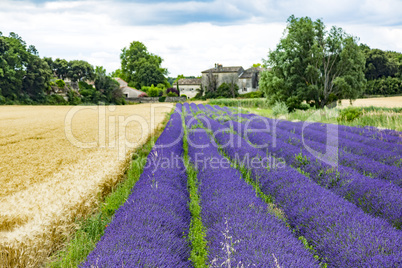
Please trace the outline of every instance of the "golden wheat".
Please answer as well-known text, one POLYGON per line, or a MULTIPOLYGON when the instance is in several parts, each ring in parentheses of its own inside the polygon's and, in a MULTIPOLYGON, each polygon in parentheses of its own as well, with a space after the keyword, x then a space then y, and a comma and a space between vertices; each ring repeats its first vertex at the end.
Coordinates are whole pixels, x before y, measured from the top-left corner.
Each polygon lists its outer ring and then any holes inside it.
POLYGON ((119 181, 128 165, 130 155, 136 147, 143 143, 172 108, 172 104, 140 104, 142 105, 109 107, 101 106, 78 107, 28 106, 0 106, 0 186, 0 263, 7 267, 33 267, 39 264, 64 241, 73 228, 75 220, 92 212, 100 197, 107 193, 119 181))
MULTIPOLYGON (((357 99, 353 102, 353 106, 367 107, 368 106, 386 107, 391 108, 398 107, 402 107, 402 96, 396 96, 394 97, 389 97, 375 98, 357 99)), ((342 104, 340 105, 342 108, 350 106, 350 104, 349 100, 342 100, 342 104)))

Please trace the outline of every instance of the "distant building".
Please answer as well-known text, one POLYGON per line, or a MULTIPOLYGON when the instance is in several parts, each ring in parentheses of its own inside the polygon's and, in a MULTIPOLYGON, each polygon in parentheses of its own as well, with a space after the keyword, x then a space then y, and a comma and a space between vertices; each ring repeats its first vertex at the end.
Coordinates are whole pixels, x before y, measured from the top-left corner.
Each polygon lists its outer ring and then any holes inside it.
POLYGON ((236 83, 239 87, 239 94, 244 94, 246 93, 258 91, 259 85, 260 72, 267 69, 261 68, 257 68, 253 67, 245 70, 240 66, 235 66, 225 67, 220 64, 215 64, 215 67, 202 72, 202 85, 206 86, 211 81, 212 77, 216 82, 218 87, 224 83, 236 83))
POLYGON ((175 82, 173 85, 174 88, 177 88, 177 84, 178 82, 180 93, 181 95, 185 95, 190 98, 193 98, 199 92, 196 90, 199 90, 201 86, 201 79, 197 78, 188 78, 186 79, 179 79, 176 84, 175 82))
POLYGON ((120 78, 114 78, 120 85, 120 89, 122 90, 123 96, 127 99, 131 98, 135 98, 139 97, 140 93, 141 94, 145 92, 138 90, 131 87, 129 87, 127 82, 120 78))

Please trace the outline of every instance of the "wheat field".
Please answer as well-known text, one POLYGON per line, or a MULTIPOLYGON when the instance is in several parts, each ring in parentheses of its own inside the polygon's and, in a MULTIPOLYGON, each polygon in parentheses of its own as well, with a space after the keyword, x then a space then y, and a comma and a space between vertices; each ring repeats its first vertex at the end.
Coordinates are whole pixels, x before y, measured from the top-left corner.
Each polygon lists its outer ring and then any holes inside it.
MULTIPOLYGON (((364 107, 371 106, 382 107, 393 108, 398 107, 402 107, 402 96, 395 96, 391 97, 371 98, 362 99, 358 99, 354 101, 353 102, 353 106, 364 107)), ((342 100, 342 105, 341 103, 340 108, 343 108, 351 106, 349 100, 342 100)))
POLYGON ((36 267, 67 238, 69 233, 73 230, 76 219, 91 213, 101 197, 108 193, 115 184, 122 178, 130 160, 130 156, 137 146, 141 145, 172 109, 174 105, 166 103, 162 104, 144 104, 128 106, 0 106, 0 223, 0 262, 6 267, 36 267))

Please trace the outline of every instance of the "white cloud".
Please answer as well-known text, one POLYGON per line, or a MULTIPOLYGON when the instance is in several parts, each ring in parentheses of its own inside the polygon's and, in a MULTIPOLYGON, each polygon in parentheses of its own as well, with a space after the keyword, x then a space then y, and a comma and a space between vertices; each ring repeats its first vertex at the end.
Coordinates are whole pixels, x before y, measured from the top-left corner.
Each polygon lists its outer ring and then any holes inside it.
POLYGON ((235 0, 230 1, 218 0, 211 2, 189 2, 149 4, 145 3, 119 3, 108 1, 62 1, 37 4, 22 1, 18 2, 3 0, 0 4, 0 30, 6 35, 12 31, 17 33, 29 44, 35 45, 42 56, 49 56, 70 59, 84 59, 94 65, 102 65, 110 72, 120 66, 119 51, 133 41, 141 41, 147 46, 149 51, 164 58, 163 66, 169 69, 171 77, 179 74, 196 75, 218 62, 224 65, 240 65, 248 67, 266 57, 269 49, 274 49, 279 40, 286 25, 288 15, 309 16, 313 19, 322 18, 327 26, 336 25, 342 27, 347 32, 360 37, 362 42, 370 46, 388 50, 402 51, 402 19, 398 13, 402 8, 400 1, 392 0, 378 2, 370 0, 362 1, 355 0, 323 1, 314 0, 294 1, 257 0, 250 2, 235 0), (189 23, 193 15, 195 20, 189 23))

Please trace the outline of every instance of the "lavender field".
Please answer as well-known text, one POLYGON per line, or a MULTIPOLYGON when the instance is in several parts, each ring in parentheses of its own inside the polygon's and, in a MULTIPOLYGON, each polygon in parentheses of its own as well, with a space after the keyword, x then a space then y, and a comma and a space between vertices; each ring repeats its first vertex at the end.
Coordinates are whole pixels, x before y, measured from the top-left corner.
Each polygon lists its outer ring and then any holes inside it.
POLYGON ((186 103, 177 105, 166 127, 148 156, 144 170, 124 205, 119 208, 96 247, 80 266, 85 267, 310 267, 402 267, 402 133, 395 131, 353 127, 316 123, 292 122, 267 118, 252 114, 243 114, 225 107, 186 103))

